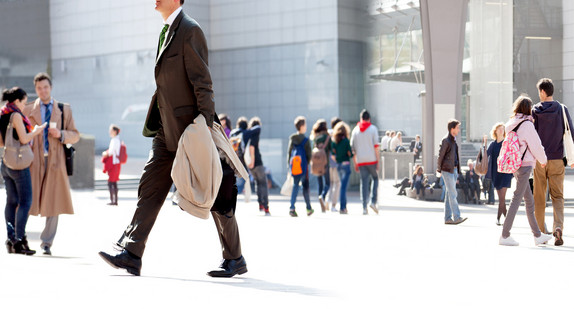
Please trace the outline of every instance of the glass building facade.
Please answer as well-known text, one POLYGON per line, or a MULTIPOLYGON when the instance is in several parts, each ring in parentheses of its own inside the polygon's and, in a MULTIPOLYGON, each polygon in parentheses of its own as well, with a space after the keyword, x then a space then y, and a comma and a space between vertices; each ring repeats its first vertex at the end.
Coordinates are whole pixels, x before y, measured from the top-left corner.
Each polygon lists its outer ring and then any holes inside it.
MULTIPOLYGON (((292 120, 299 115, 307 116, 309 130, 317 119, 338 116, 354 126, 361 109, 367 108, 379 130, 401 130, 408 136, 420 135, 422 118, 420 92, 425 89, 424 63, 419 1, 399 0, 294 0, 290 1, 246 0, 186 0, 183 10, 200 23, 208 41, 217 112, 228 114, 233 122, 240 116, 259 116, 263 122, 262 141, 263 162, 279 177, 285 174, 288 136, 295 131, 292 120)), ((122 128, 122 137, 130 147, 130 155, 146 157, 152 141, 141 136, 143 123, 155 85, 153 73, 156 46, 162 22, 151 1, 127 0, 76 1, 70 0, 0 0, 0 88, 22 86, 34 97, 32 78, 37 72, 48 71, 54 78, 54 97, 72 105, 77 127, 81 132, 95 136, 97 153, 108 146, 108 124, 115 123, 122 128)), ((555 97, 571 107, 574 93, 574 18, 574 2, 566 0, 470 0, 464 50, 462 100, 460 105, 464 140, 477 141, 495 122, 507 120, 513 99, 520 93, 527 93, 537 100, 536 81, 543 76, 553 78, 556 88, 555 97)))

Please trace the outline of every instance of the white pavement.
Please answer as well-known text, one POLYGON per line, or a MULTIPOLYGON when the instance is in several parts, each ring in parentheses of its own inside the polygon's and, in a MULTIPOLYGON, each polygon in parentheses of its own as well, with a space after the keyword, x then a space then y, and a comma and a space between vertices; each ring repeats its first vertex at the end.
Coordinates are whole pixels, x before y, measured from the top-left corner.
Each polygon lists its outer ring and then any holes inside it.
MULTIPOLYGON (((143 260, 142 277, 135 277, 106 265, 97 254, 100 249, 112 253, 112 246, 131 219, 136 203, 136 191, 120 191, 120 207, 107 206, 107 191, 73 191, 76 215, 61 217, 52 257, 9 255, 3 249, 0 253, 0 308, 164 308, 171 307, 208 308, 518 308, 537 308, 568 307, 572 304, 574 236, 568 226, 574 224, 572 207, 566 210, 565 246, 535 246, 522 208, 518 214, 512 233, 520 247, 504 247, 497 245, 501 228, 495 225, 496 208, 492 206, 461 205, 462 214, 470 219, 459 226, 443 225, 443 204, 419 201, 397 195, 390 182, 384 182, 381 190, 379 215, 363 216, 357 193, 352 193, 349 214, 321 213, 318 203, 314 203, 316 214, 305 217, 302 199, 296 204, 301 217, 289 218, 287 198, 271 195, 271 217, 262 216, 256 202, 239 204, 237 213, 244 253, 250 271, 244 275, 229 279, 212 279, 204 274, 217 266, 221 257, 219 243, 212 219, 205 221, 193 217, 166 202, 151 234, 143 260)), ((43 219, 31 216, 27 229, 32 248, 39 250, 39 234, 43 227, 43 219)), ((568 181, 566 191, 572 192, 572 183, 568 181)), ((5 199, 5 190, 0 190, 0 200, 5 199)))

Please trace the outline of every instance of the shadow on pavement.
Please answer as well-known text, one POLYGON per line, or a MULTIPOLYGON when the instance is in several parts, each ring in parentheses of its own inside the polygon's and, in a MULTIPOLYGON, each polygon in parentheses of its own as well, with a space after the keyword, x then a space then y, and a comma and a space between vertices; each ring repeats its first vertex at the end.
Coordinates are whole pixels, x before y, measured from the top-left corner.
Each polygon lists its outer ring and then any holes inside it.
POLYGON ((254 289, 263 291, 284 292, 308 296, 332 296, 326 291, 322 291, 317 289, 294 285, 290 285, 249 278, 223 278, 220 280, 215 279, 211 280, 201 280, 177 278, 161 277, 154 277, 142 276, 148 278, 183 281, 184 282, 210 283, 245 288, 254 289))

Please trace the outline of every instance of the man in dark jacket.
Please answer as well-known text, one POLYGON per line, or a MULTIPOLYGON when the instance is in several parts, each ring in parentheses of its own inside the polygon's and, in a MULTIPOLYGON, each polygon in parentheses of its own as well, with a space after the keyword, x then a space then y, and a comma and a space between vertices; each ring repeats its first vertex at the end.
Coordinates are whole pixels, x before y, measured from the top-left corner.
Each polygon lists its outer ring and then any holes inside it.
MULTIPOLYGON (((311 142, 309 140, 305 135, 306 131, 306 118, 302 116, 295 117, 294 124, 297 131, 289 137, 288 152, 288 158, 287 162, 289 166, 295 165, 296 163, 292 161, 295 149, 302 145, 305 153, 305 160, 300 159, 301 173, 293 174, 293 188, 291 197, 290 216, 294 217, 298 216, 295 209, 295 204, 299 188, 299 183, 301 183, 303 188, 303 194, 306 205, 307 213, 308 216, 312 215, 314 211, 310 203, 309 186, 308 166, 311 158, 312 152, 311 142)), ((292 168, 291 170, 292 174, 294 172, 292 168)))
POLYGON ((413 162, 416 162, 420 157, 420 155, 422 151, 422 142, 419 140, 421 139, 420 135, 416 135, 415 140, 411 141, 410 148, 410 152, 414 153, 413 154, 413 162))
MULTIPOLYGON (((553 94, 554 90, 552 80, 547 78, 543 78, 537 83, 537 87, 539 94, 540 102, 533 106, 532 115, 535 120, 534 124, 543 145, 548 161, 547 165, 543 168, 538 161, 534 170, 534 186, 535 216, 541 231, 547 232, 545 225, 545 215, 547 184, 549 184, 554 214, 553 233, 555 237, 555 245, 559 246, 563 244, 564 201, 563 194, 563 189, 565 170, 563 159, 564 155, 563 135, 565 129, 563 109, 561 104, 553 99, 553 94)), ((568 109, 564 107, 565 113, 570 127, 572 127, 572 121, 569 114, 568 109)))
POLYGON ((445 204, 445 224, 459 224, 463 222, 467 219, 460 216, 460 211, 458 206, 456 185, 457 177, 461 172, 460 167, 460 159, 458 153, 458 146, 456 142, 456 137, 460 131, 460 121, 452 119, 448 123, 448 134, 442 140, 439 151, 439 155, 437 165, 437 172, 440 173, 444 181, 446 189, 445 204))
MULTIPOLYGON (((140 275, 143 255, 148 237, 172 185, 171 172, 180 137, 185 129, 199 114, 203 115, 209 128, 218 121, 215 110, 211 76, 208 65, 208 53, 207 44, 203 32, 197 23, 181 10, 184 0, 164 0, 156 2, 156 9, 164 18, 164 25, 159 38, 155 69, 156 91, 152 98, 144 126, 143 135, 147 137, 153 137, 152 149, 139 183, 137 207, 132 220, 117 243, 118 247, 122 249, 121 253, 113 256, 104 252, 99 253, 102 258, 113 267, 124 269, 136 276, 140 275)), ((223 261, 219 269, 207 273, 210 277, 231 277, 247 272, 246 262, 242 255, 238 226, 235 215, 237 192, 234 172, 226 162, 222 160, 223 179, 216 199, 211 211, 215 223, 222 248, 223 261)), ((167 253, 171 255, 176 254, 170 245, 165 245, 167 253)))

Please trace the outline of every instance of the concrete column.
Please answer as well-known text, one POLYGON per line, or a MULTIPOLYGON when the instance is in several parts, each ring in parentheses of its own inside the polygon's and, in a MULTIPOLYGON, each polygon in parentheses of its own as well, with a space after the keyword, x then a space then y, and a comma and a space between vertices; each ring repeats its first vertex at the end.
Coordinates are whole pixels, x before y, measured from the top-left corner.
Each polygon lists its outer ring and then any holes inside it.
MULTIPOLYGON (((433 150, 433 145, 435 145, 434 132, 434 124, 432 120, 434 119, 434 110, 431 102, 427 101, 426 96, 426 92, 422 91, 420 94, 422 110, 422 128, 421 141, 423 145, 422 162, 426 174, 433 174, 436 169, 436 162, 433 150)), ((411 169, 411 173, 413 172, 411 169)))
MULTIPOLYGON (((462 84, 462 67, 464 44, 465 28, 467 16, 468 4, 467 0, 458 1, 446 0, 420 0, 421 23, 423 35, 426 95, 426 104, 433 108, 432 116, 426 115, 423 128, 423 136, 428 135, 426 130, 429 125, 434 128, 432 144, 424 144, 423 156, 423 162, 429 163, 438 152, 438 147, 434 141, 440 141, 447 132, 447 123, 449 119, 454 118, 460 119, 460 108, 462 84)), ((425 166, 426 171, 436 170, 436 162, 432 162, 432 165, 425 166)))

